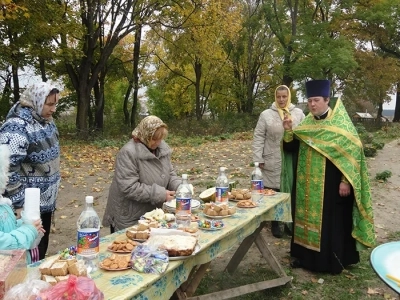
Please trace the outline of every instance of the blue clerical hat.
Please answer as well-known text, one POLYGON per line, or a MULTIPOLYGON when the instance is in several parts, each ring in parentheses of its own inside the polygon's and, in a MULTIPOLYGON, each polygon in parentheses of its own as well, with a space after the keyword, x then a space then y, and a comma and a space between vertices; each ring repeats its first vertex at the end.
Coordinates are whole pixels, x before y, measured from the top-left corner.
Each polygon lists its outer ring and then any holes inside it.
POLYGON ((313 80, 305 83, 306 89, 306 96, 307 98, 314 97, 330 97, 330 81, 328 80, 313 80))

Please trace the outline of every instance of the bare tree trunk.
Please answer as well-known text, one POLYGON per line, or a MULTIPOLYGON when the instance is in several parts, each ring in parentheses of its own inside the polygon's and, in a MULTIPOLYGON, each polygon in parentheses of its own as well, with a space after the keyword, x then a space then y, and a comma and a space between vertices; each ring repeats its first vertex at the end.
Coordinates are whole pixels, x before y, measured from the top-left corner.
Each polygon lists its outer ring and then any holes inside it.
POLYGON ((396 98, 396 102, 394 115, 393 122, 400 122, 400 83, 397 84, 396 98))
POLYGON ((202 116, 201 114, 200 101, 200 85, 202 73, 202 65, 200 61, 196 59, 194 69, 196 78, 195 85, 195 91, 196 114, 196 118, 197 120, 201 120, 202 116))
POLYGON ((45 69, 45 62, 43 58, 39 57, 39 63, 41 78, 43 82, 47 82, 48 78, 47 80, 45 69))
POLYGON ((12 93, 11 83, 12 75, 11 73, 7 72, 5 77, 3 78, 4 80, 4 86, 2 94, 0 101, 0 120, 5 119, 10 108, 10 96, 12 93))
POLYGON ((18 70, 18 65, 12 65, 12 73, 13 83, 13 87, 14 103, 18 101, 20 97, 19 91, 20 89, 19 83, 18 70))
POLYGON ((76 91, 78 96, 76 124, 78 136, 82 139, 87 139, 89 135, 88 128, 88 119, 90 104, 90 90, 87 89, 83 83, 81 83, 76 91))
POLYGON ((104 95, 104 85, 105 79, 103 73, 101 73, 97 82, 94 87, 95 103, 95 114, 94 127, 96 131, 101 131, 102 133, 104 126, 104 95))
POLYGON ((140 53, 141 43, 142 27, 141 23, 138 23, 135 32, 135 40, 134 44, 133 61, 133 101, 131 113, 131 128, 133 129, 135 126, 136 118, 136 114, 138 109, 138 105, 139 75, 139 70, 138 66, 139 66, 140 53))
POLYGON ((383 110, 383 104, 382 102, 378 104, 378 108, 377 115, 376 119, 379 121, 381 121, 382 114, 383 110))

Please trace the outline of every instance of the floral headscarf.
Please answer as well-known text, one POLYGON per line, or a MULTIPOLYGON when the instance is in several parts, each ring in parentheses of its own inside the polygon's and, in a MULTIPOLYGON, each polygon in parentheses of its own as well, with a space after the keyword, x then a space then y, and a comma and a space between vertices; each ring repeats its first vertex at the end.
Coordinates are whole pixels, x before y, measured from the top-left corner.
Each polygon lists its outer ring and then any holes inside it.
POLYGON ((275 104, 279 114, 282 120, 284 119, 285 113, 290 117, 290 113, 289 108, 291 104, 291 93, 289 88, 285 85, 279 85, 275 90, 275 104), (288 98, 285 107, 281 108, 276 98, 277 92, 279 89, 280 91, 283 86, 288 92, 288 98))
POLYGON ((149 143, 152 138, 154 134, 158 129, 163 127, 167 129, 167 125, 159 118, 155 116, 147 116, 142 120, 132 132, 132 136, 136 139, 140 140, 141 142, 147 146, 149 146, 149 143))
POLYGON ((21 106, 26 107, 31 107, 36 111, 39 116, 41 116, 42 110, 47 97, 54 86, 53 86, 46 82, 39 82, 41 83, 36 83, 26 89, 22 94, 20 98, 20 100, 21 106))

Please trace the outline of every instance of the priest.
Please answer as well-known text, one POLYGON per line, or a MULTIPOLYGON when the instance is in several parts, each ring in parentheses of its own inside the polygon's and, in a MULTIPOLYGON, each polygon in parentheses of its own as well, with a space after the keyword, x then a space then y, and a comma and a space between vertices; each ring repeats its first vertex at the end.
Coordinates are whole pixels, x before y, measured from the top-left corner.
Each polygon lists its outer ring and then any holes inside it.
POLYGON ((375 238, 371 194, 367 167, 362 145, 357 132, 339 98, 334 107, 330 108, 330 80, 314 80, 306 82, 306 94, 308 102, 309 113, 299 126, 292 129, 292 122, 290 118, 283 118, 284 135, 282 145, 283 155, 282 185, 291 192, 292 200, 293 232, 291 243, 291 255, 293 259, 291 266, 295 268, 300 267, 317 272, 328 272, 332 274, 339 274, 348 266, 359 262, 359 251, 375 245, 375 238), (285 156, 289 158, 285 163, 285 156))

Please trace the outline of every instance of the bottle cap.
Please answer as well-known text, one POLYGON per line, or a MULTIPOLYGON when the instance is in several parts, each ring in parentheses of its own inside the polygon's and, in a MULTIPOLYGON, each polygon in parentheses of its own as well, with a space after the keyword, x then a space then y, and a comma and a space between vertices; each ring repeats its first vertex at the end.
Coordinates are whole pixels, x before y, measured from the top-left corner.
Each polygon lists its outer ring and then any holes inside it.
POLYGON ((220 167, 220 171, 223 172, 226 170, 226 167, 220 167))
POLYGON ((85 199, 86 203, 93 203, 93 196, 86 196, 85 199))
POLYGON ((255 162, 254 164, 256 168, 257 167, 259 166, 259 162, 255 162))
POLYGON ((182 174, 182 179, 187 180, 188 176, 187 174, 182 174))

